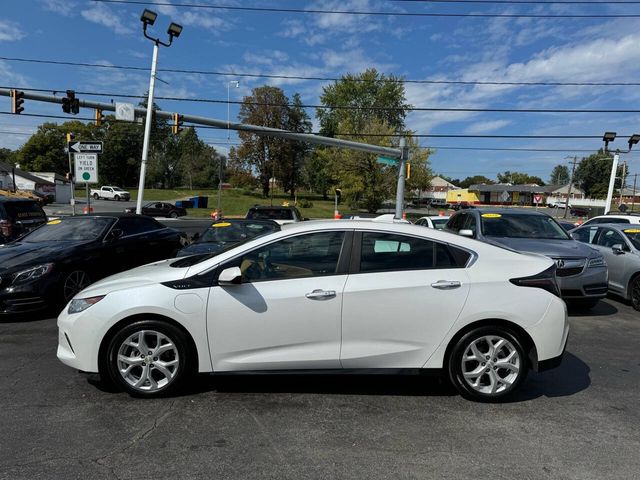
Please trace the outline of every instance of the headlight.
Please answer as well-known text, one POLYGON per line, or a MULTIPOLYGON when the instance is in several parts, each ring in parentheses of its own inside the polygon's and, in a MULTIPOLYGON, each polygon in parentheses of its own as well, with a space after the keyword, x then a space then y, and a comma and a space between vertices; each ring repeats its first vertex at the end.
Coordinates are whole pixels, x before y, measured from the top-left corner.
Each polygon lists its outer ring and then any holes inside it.
POLYGON ((81 299, 73 299, 70 304, 68 310, 69 314, 79 313, 85 310, 91 306, 97 303, 105 297, 105 295, 101 295, 103 296, 98 296, 81 299))
POLYGON ((588 261, 588 267, 605 267, 607 266, 603 256, 593 258, 588 261))
POLYGON ((46 264, 38 265, 14 274, 13 280, 12 284, 18 284, 36 280, 50 273, 54 266, 54 263, 48 263, 46 264))

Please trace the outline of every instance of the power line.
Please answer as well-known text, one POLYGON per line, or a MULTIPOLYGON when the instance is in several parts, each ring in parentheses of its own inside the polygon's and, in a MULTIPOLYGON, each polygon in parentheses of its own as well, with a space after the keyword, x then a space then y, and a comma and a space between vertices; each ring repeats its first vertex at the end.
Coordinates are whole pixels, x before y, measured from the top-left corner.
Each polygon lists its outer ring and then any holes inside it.
MULTIPOLYGON (((347 105, 295 104, 285 104, 266 102, 255 102, 218 99, 162 96, 154 96, 156 100, 199 103, 246 105, 277 107, 295 107, 334 110, 365 111, 377 111, 382 112, 397 111, 450 112, 491 113, 581 113, 620 114, 633 114, 640 113, 640 110, 630 109, 541 109, 519 108, 484 108, 462 107, 366 107, 347 105)), ((145 99, 147 96, 117 93, 76 91, 76 95, 107 97, 115 97, 135 99, 145 99)), ((0 88, 14 88, 25 91, 46 92, 63 92, 63 89, 37 89, 17 87, 5 87, 0 88)))
POLYGON ((531 4, 536 5, 574 4, 581 5, 597 5, 640 4, 640 1, 632 0, 630 1, 618 0, 536 0, 389 0, 393 2, 416 3, 414 4, 423 3, 437 3, 468 4, 520 4, 527 5, 531 4))
POLYGON ((195 3, 176 3, 156 1, 132 0, 90 0, 99 3, 123 4, 136 5, 165 6, 191 8, 253 12, 272 13, 326 14, 365 16, 408 17, 433 17, 440 18, 444 17, 471 18, 543 18, 576 19, 580 18, 589 19, 624 18, 640 18, 640 14, 519 14, 487 13, 458 13, 424 12, 397 12, 341 10, 308 9, 292 8, 252 7, 244 7, 228 5, 199 4, 195 3))
MULTIPOLYGON (((561 86, 640 86, 640 82, 531 82, 515 81, 445 80, 429 80, 403 79, 392 74, 385 74, 387 78, 394 77, 398 83, 411 84, 456 85, 519 86, 548 86, 552 87, 561 86)), ((344 74, 339 77, 308 76, 294 75, 284 75, 257 73, 259 74, 203 70, 169 68, 158 68, 158 72, 216 76, 227 76, 247 78, 259 78, 293 80, 324 81, 339 81, 349 74, 344 74)), ((138 71, 148 73, 150 68, 126 65, 111 65, 83 62, 75 62, 0 56, 0 60, 7 61, 27 63, 107 69, 138 71)), ((357 82, 365 82, 369 80, 354 77, 350 80, 357 82)))

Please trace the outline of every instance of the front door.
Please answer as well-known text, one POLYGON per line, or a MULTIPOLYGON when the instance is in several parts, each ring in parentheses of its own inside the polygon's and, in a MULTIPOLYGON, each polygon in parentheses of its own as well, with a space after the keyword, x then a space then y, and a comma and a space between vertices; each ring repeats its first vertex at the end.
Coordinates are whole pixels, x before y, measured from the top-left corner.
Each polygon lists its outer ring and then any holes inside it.
POLYGON ((620 293, 625 291, 626 287, 624 283, 624 278, 630 278, 625 274, 628 268, 628 261, 630 249, 622 235, 617 231, 610 228, 606 228, 600 227, 598 236, 596 237, 594 246, 601 252, 604 257, 607 264, 609 277, 609 288, 620 293), (619 246, 625 249, 621 252, 613 252, 613 246, 619 246))
POLYGON ((471 254, 458 248, 421 238, 378 232, 364 232, 357 235, 354 256, 360 250, 359 264, 354 262, 352 268, 359 272, 350 275, 345 286, 343 302, 343 324, 341 361, 343 368, 419 368, 423 366, 457 319, 466 301, 470 288, 465 266, 471 254))
POLYGON ((343 231, 325 231, 294 236, 281 239, 243 254, 221 266, 220 270, 234 266, 241 267, 242 283, 238 285, 212 287, 208 302, 207 323, 214 371, 255 370, 326 369, 340 368, 341 307, 346 275, 348 248, 340 259, 346 238, 351 238, 343 231))

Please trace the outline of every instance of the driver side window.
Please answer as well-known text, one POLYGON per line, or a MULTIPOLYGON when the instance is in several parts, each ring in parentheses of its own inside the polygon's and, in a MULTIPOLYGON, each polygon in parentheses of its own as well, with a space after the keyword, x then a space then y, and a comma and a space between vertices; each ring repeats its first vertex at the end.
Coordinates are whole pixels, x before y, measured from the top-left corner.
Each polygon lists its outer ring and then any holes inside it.
POLYGON ((308 234, 283 239, 249 252, 224 267, 239 266, 241 271, 243 284, 270 280, 280 280, 331 275, 336 273, 344 239, 346 233, 333 231, 308 234))
POLYGON ((620 234, 614 230, 608 229, 602 232, 597 240, 597 244, 604 247, 611 248, 615 245, 622 245, 624 249, 626 245, 624 240, 620 234))

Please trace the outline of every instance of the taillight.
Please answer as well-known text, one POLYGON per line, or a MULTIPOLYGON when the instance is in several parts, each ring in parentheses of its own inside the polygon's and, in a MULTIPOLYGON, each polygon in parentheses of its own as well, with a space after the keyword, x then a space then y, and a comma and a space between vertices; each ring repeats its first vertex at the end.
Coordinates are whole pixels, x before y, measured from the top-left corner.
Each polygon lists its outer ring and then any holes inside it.
POLYGON ((0 233, 5 237, 9 237, 12 235, 13 231, 13 223, 9 220, 0 220, 0 233))
POLYGON ((555 271, 556 273, 556 265, 553 265, 542 272, 533 276, 510 279, 510 282, 518 286, 541 288, 559 297, 560 297, 560 292, 556 280, 555 271))

